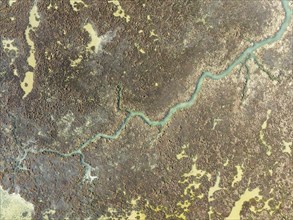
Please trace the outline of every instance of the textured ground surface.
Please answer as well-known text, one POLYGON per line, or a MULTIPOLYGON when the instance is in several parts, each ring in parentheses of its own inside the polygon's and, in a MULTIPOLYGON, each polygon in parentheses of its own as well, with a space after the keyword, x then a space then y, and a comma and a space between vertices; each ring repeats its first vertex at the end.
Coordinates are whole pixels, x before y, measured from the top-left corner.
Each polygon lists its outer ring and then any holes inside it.
POLYGON ((0 0, 0 219, 100 219, 154 220, 169 219, 293 219, 293 165, 292 161, 293 123, 293 78, 292 1, 280 0, 161 0, 110 0, 0 0))

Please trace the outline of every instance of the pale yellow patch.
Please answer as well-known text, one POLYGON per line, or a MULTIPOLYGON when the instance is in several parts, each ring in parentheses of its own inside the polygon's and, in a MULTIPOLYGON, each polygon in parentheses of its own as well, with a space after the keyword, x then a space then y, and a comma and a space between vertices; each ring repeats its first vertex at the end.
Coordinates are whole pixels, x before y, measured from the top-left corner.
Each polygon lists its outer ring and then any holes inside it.
POLYGON ((47 8, 49 11, 52 7, 52 3, 50 1, 50 3, 47 7, 47 8))
POLYGON ((211 216, 214 212, 212 207, 209 207, 208 215, 210 220, 213 218, 211 216))
POLYGON ((113 4, 117 7, 117 11, 112 14, 116 17, 124 18, 128 24, 129 20, 130 22, 130 16, 126 14, 124 10, 120 4, 121 3, 117 0, 112 0, 108 1, 108 3, 112 3, 113 4))
MULTIPOLYGON (((14 39, 10 40, 12 39, 3 39, 2 42, 2 46, 3 44, 4 51, 11 52, 9 51, 14 51, 15 53, 15 54, 12 58, 10 64, 11 65, 13 64, 15 60, 18 55, 18 48, 12 44, 14 44, 14 39)), ((14 75, 17 76, 18 76, 17 70, 15 68, 14 70, 14 75)))
POLYGON ((50 3, 47 7, 48 11, 49 10, 52 8, 54 8, 56 11, 58 8, 58 6, 55 2, 53 6, 52 4, 51 1, 50 3))
POLYGON ((200 199, 204 198, 204 194, 201 194, 196 197, 200 199))
POLYGON ((138 206, 137 205, 137 202, 141 199, 140 195, 139 197, 135 199, 131 199, 130 204, 134 207, 138 206))
POLYGON ((214 186, 210 187, 208 194, 208 201, 210 202, 214 200, 213 195, 215 192, 222 189, 219 185, 220 183, 220 174, 218 174, 216 178, 216 181, 214 186))
POLYGON ((51 59, 51 57, 48 51, 45 51, 45 55, 46 59, 50 61, 51 59))
POLYGON ((189 208, 191 204, 189 200, 184 200, 186 201, 182 202, 181 201, 176 204, 176 205, 184 210, 184 212, 188 212, 189 210, 189 208))
POLYGON ((80 54, 78 58, 74 60, 69 60, 71 61, 70 65, 71 67, 75 67, 79 65, 81 62, 83 58, 82 54, 81 56, 80 54))
POLYGON ((130 215, 123 219, 128 220, 133 220, 131 219, 135 220, 139 219, 140 220, 144 220, 146 219, 146 215, 141 211, 136 211, 132 210, 130 214, 130 215))
MULTIPOLYGON (((39 25, 40 21, 40 17, 38 13, 37 5, 35 4, 34 4, 30 12, 29 17, 29 24, 25 31, 25 35, 26 39, 27 42, 30 47, 30 52, 29 56, 27 60, 28 64, 29 65, 34 69, 36 66, 35 51, 35 47, 34 43, 31 39, 30 36, 30 32, 35 30, 39 25)), ((23 90, 25 93, 23 97, 22 96, 23 99, 31 92, 33 88, 34 76, 34 72, 27 71, 29 72, 26 72, 24 80, 22 81, 20 85, 23 90)))
MULTIPOLYGON (((196 190, 200 188, 201 184, 200 180, 204 175, 208 176, 209 179, 210 177, 210 173, 209 175, 206 171, 200 170, 197 168, 196 160, 197 162, 197 158, 196 155, 193 159, 193 164, 190 171, 189 172, 182 175, 183 180, 180 180, 179 183, 185 185, 183 193, 180 197, 182 198, 182 200, 177 202, 176 206, 180 208, 180 209, 175 210, 172 214, 166 214, 165 212, 166 218, 172 218, 185 220, 187 219, 186 215, 189 211, 189 209, 193 201, 194 201, 198 198, 200 199, 204 197, 202 193, 198 195, 196 194, 196 190)), ((190 145, 184 145, 182 146, 183 150, 189 146, 190 145)))
POLYGON ((60 42, 62 41, 60 41, 58 39, 57 44, 61 46, 65 49, 67 49, 66 45, 64 45, 60 42))
POLYGON ((111 220, 116 219, 112 216, 117 216, 117 219, 118 219, 123 220, 146 220, 146 214, 142 211, 140 211, 130 210, 130 213, 128 214, 118 214, 118 211, 114 209, 110 208, 109 207, 107 211, 109 214, 109 216, 105 215, 99 217, 98 220, 111 220))
POLYGON ((81 10, 77 8, 77 4, 82 4, 84 7, 88 7, 88 5, 83 2, 85 1, 79 0, 70 0, 70 4, 72 7, 74 11, 78 11, 81 10))
MULTIPOLYGON (((196 190, 200 188, 201 184, 200 180, 205 174, 210 180, 211 176, 211 175, 205 171, 201 170, 198 169, 196 163, 197 159, 196 155, 193 159, 193 164, 191 169, 190 172, 186 173, 182 175, 182 180, 179 181, 179 184, 183 184, 184 186, 183 190, 184 189, 183 193, 178 197, 182 199, 176 201, 176 209, 168 210, 168 208, 161 205, 155 206, 150 205, 148 201, 147 202, 146 207, 150 208, 152 211, 159 212, 163 212, 164 214, 165 219, 177 219, 186 220, 188 219, 187 214, 190 210, 192 205, 195 200, 204 198, 204 194, 202 192, 198 195, 196 195, 196 190)), ((181 146, 183 150, 189 147, 189 144, 181 146)))
POLYGON ((1 186, 0 187, 0 219, 6 220, 13 220, 11 219, 18 220, 28 220, 32 219, 32 215, 34 211, 34 207, 33 204, 25 200, 18 194, 12 193, 14 194, 9 194, 7 191, 3 190, 1 186), (23 213, 27 213, 27 214, 24 218, 23 213))
POLYGON ((193 198, 197 195, 195 195, 195 190, 199 188, 201 184, 201 183, 197 181, 205 175, 206 175, 210 181, 211 176, 210 174, 203 170, 198 169, 197 167, 196 160, 197 162, 197 158, 196 155, 193 159, 193 164, 190 171, 187 173, 185 173, 181 176, 185 179, 181 181, 178 182, 182 184, 188 183, 184 190, 184 195, 188 195, 189 194, 191 198, 193 198), (195 177, 195 179, 191 178, 194 177, 195 177))
MULTIPOLYGON (((182 151, 178 154, 176 156, 177 159, 179 160, 183 158, 187 158, 188 156, 185 151, 185 149, 189 147, 189 144, 185 145, 184 145, 180 148, 182 148, 182 151)), ((158 86, 158 83, 155 83, 155 86, 158 86)))
POLYGON ((157 206, 155 206, 151 205, 149 201, 147 199, 146 204, 145 206, 149 208, 153 211, 158 212, 160 212, 166 209, 166 208, 161 205, 157 206))
POLYGON ((185 144, 180 148, 184 149, 189 148, 189 144, 185 144))
POLYGON ((292 142, 289 142, 283 141, 283 144, 284 148, 282 150, 283 153, 289 153, 287 154, 291 155, 292 149, 291 150, 292 144, 292 142))
POLYGON ((95 49, 95 53, 97 53, 101 48, 101 44, 102 40, 100 36, 99 38, 98 36, 92 25, 89 23, 87 23, 83 28, 89 33, 91 40, 87 45, 86 49, 89 51, 93 51, 91 49, 93 46, 95 49))
POLYGON ((152 36, 156 37, 160 37, 155 33, 155 30, 153 28, 150 32, 150 36, 148 37, 154 37, 152 36))
POLYGON ((203 170, 199 170, 197 167, 196 160, 197 162, 197 157, 194 157, 193 159, 193 163, 194 162, 190 171, 190 172, 183 174, 183 177, 191 177, 193 176, 199 178, 205 175, 206 173, 207 172, 203 170))
POLYGON ((24 80, 20 83, 20 85, 25 94, 24 94, 22 98, 26 98, 28 94, 32 91, 33 87, 34 79, 34 73, 32 72, 26 72, 24 80))
POLYGON ((234 206, 230 214, 227 218, 224 219, 229 220, 233 220, 240 219, 240 213, 242 209, 243 204, 248 201, 254 198, 258 197, 260 199, 263 197, 259 195, 260 189, 258 188, 256 188, 251 191, 248 189, 242 194, 239 200, 235 202, 234 206))
MULTIPOLYGON (((219 186, 220 182, 220 174, 218 174, 216 178, 216 182, 215 182, 214 186, 210 187, 208 194, 208 201, 210 202, 214 201, 213 194, 217 191, 223 189, 219 186)), ((209 219, 212 219, 211 215, 214 213, 214 210, 212 206, 210 206, 209 209, 208 213, 209 217, 209 219)))
POLYGON ((268 110, 267 113, 267 118, 262 125, 262 129, 266 129, 267 127, 267 122, 271 113, 271 110, 268 110))
POLYGON ((199 189, 199 188, 201 184, 202 183, 200 183, 196 181, 192 181, 191 183, 186 186, 188 187, 185 187, 184 191, 184 195, 190 195, 192 199, 193 198, 197 195, 195 195, 195 190, 198 189, 199 189))
POLYGON ((147 15, 147 20, 151 21, 151 16, 149 15, 147 15))
POLYGON ((264 131, 267 127, 267 123, 270 117, 271 111, 272 110, 268 110, 267 113, 267 117, 265 121, 263 123, 261 127, 260 134, 260 140, 264 147, 265 145, 266 149, 266 153, 269 157, 272 153, 272 147, 265 141, 264 132, 264 131))
POLYGON ((19 76, 19 75, 16 68, 13 70, 13 75, 20 77, 19 76))
POLYGON ((143 48, 140 47, 138 43, 135 43, 135 46, 140 53, 145 54, 146 53, 143 48))
POLYGON ((214 119, 213 121, 213 125, 212 130, 214 130, 219 123, 220 121, 221 123, 222 119, 214 119))
POLYGON ((50 220, 49 216, 52 215, 54 215, 56 212, 56 210, 55 210, 51 209, 53 210, 48 210, 43 213, 42 216, 44 220, 50 220))
POLYGON ((26 30, 25 29, 25 34, 27 42, 30 47, 30 54, 27 60, 28 64, 34 68, 36 67, 36 62, 34 52, 35 54, 35 47, 34 43, 31 39, 30 36, 30 32, 35 30, 39 25, 40 21, 40 17, 38 13, 37 5, 35 4, 34 4, 30 12, 29 17, 29 24, 26 30))
POLYGON ((234 187, 236 183, 237 183, 241 181, 243 177, 243 173, 242 166, 238 165, 236 165, 237 173, 234 177, 232 184, 232 187, 234 187))
POLYGON ((15 53, 18 54, 18 49, 17 47, 13 45, 14 41, 14 39, 10 40, 12 39, 3 39, 2 42, 4 50, 13 51, 17 52, 15 53))
POLYGON ((155 85, 157 87, 160 85, 156 82, 155 85))
POLYGON ((16 0, 9 0, 8 4, 9 2, 9 6, 11 6, 16 2, 18 1, 16 0))
POLYGON ((223 164, 225 168, 229 163, 229 159, 226 159, 225 163, 223 164))
POLYGON ((125 220, 146 220, 146 214, 141 210, 137 210, 137 201, 138 201, 142 198, 140 197, 139 197, 135 199, 131 199, 131 201, 127 203, 131 204, 131 206, 130 210, 124 210, 123 213, 118 212, 116 209, 109 207, 107 211, 110 214, 108 215, 104 215, 98 218, 98 220, 108 220, 117 219, 112 216, 117 216, 118 219, 125 220))
MULTIPOLYGON (((265 204, 263 208, 261 209, 263 210, 267 210, 272 211, 270 206, 269 203, 269 202, 273 200, 273 198, 268 199, 266 202, 265 200, 265 204)), ((272 214, 271 212, 270 214, 272 214)))
POLYGON ((206 16, 204 16, 204 17, 196 19, 195 22, 196 23, 201 23, 205 25, 206 23, 206 16))
POLYGON ((180 153, 176 155, 176 157, 179 161, 180 160, 183 158, 187 158, 188 156, 185 151, 184 148, 180 153))
POLYGON ((257 214, 255 213, 259 213, 265 211, 266 211, 272 216, 276 210, 277 211, 280 207, 281 203, 279 200, 278 204, 273 207, 272 208, 269 204, 269 202, 275 200, 272 198, 270 198, 264 202, 264 206, 260 208, 256 208, 255 206, 250 207, 250 209, 253 213, 257 214))

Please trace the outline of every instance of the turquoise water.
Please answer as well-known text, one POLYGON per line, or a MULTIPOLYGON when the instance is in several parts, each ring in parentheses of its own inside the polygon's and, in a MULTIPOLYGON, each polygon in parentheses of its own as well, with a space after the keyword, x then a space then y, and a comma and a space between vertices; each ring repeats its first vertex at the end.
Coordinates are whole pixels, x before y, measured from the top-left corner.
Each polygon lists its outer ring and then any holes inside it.
MULTIPOLYGON (((38 152, 43 152, 52 153, 56 154, 62 157, 68 157, 74 155, 80 155, 81 164, 85 167, 87 173, 91 171, 91 166, 84 161, 84 156, 82 150, 90 144, 100 138, 103 138, 113 140, 117 139, 127 124, 132 118, 137 117, 141 118, 144 122, 150 126, 163 126, 170 121, 173 115, 178 111, 189 108, 194 105, 198 95, 204 83, 204 80, 207 78, 214 80, 219 80, 225 77, 230 74, 235 67, 242 63, 255 51, 263 46, 280 40, 290 23, 292 16, 292 11, 289 6, 289 0, 282 0, 282 4, 284 9, 285 14, 285 18, 278 31, 274 35, 263 40, 258 42, 253 43, 253 45, 244 50, 224 71, 216 75, 210 72, 203 72, 195 84, 194 90, 189 100, 179 103, 170 108, 163 118, 160 120, 151 120, 145 113, 138 111, 129 111, 128 114, 120 125, 116 130, 114 134, 110 135, 102 133, 98 133, 96 134, 81 145, 78 149, 66 154, 54 150, 46 149, 41 150, 38 152)), ((118 106, 120 106, 120 99, 118 102, 118 106)), ((89 173, 88 175, 91 177, 89 173)))
POLYGON ((267 44, 269 44, 280 40, 290 23, 292 15, 292 11, 289 6, 289 0, 282 0, 282 4, 285 11, 285 19, 282 24, 279 30, 272 36, 261 41, 255 43, 250 47, 249 47, 241 53, 239 57, 234 60, 224 71, 216 75, 210 72, 203 72, 196 83, 195 88, 189 100, 177 104, 169 109, 165 116, 160 120, 151 120, 145 113, 138 111, 130 111, 124 120, 113 135, 109 135, 101 133, 98 133, 88 140, 82 145, 81 145, 80 149, 82 149, 92 142, 99 138, 113 139, 117 139, 120 135, 122 131, 130 120, 135 117, 139 117, 144 120, 144 122, 151 126, 163 126, 170 121, 170 120, 175 113, 180 110, 190 108, 194 104, 206 78, 209 78, 213 80, 219 80, 225 77, 230 74, 235 67, 240 64, 250 55, 255 51, 260 48, 267 44))

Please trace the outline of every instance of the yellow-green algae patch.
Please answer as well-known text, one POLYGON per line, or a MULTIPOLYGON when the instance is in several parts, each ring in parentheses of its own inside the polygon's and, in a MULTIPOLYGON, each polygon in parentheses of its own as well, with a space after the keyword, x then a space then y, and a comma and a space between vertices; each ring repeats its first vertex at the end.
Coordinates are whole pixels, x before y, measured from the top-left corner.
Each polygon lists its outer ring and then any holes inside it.
POLYGON ((114 208, 109 207, 107 211, 109 215, 104 215, 98 218, 98 220, 111 220, 115 219, 126 220, 144 220, 148 219, 145 217, 147 217, 143 210, 138 209, 137 204, 137 200, 138 202, 141 198, 139 197, 135 199, 131 199, 131 200, 132 201, 128 202, 131 206, 130 210, 124 211, 124 213, 119 213, 117 212, 119 211, 114 208), (118 216, 116 218, 112 217, 114 216, 118 216))
POLYGON ((35 47, 34 43, 31 39, 30 36, 30 32, 35 30, 39 25, 40 21, 40 17, 38 13, 37 5, 35 3, 32 8, 29 15, 29 24, 26 30, 25 29, 25 34, 27 42, 30 47, 30 54, 27 60, 28 64, 32 67, 35 68, 36 66, 35 51, 35 47))
POLYGON ((23 199, 19 194, 14 194, 16 193, 9 194, 7 191, 3 190, 1 186, 0 187, 0 219, 3 220, 31 220, 34 211, 34 207, 33 204, 23 199))
POLYGON ((82 54, 81 56, 80 54, 77 59, 73 60, 69 60, 71 61, 70 66, 73 67, 77 67, 81 62, 83 58, 82 54))
MULTIPOLYGON (((194 163, 193 164, 191 168, 190 172, 182 174, 184 175, 182 176, 186 178, 189 179, 187 178, 194 176, 192 177, 200 178, 205 175, 207 175, 207 176, 210 181, 211 176, 210 174, 203 170, 198 169, 197 166, 196 162, 197 160, 197 156, 196 156, 192 159, 194 163)), ((186 182, 186 181, 187 180, 183 181, 186 182)))
MULTIPOLYGON (((220 174, 219 172, 216 178, 216 181, 214 185, 210 187, 209 191, 208 192, 208 201, 209 203, 213 201, 214 201, 214 197, 213 196, 215 192, 220 190, 224 188, 221 188, 220 185, 220 181, 221 179, 220 174)), ((208 213, 209 219, 212 219, 211 216, 214 212, 212 205, 211 207, 210 205, 208 213)))
MULTIPOLYGON (((26 41, 30 47, 30 52, 29 56, 27 60, 28 65, 35 69, 36 65, 35 52, 35 47, 34 43, 30 37, 30 32, 35 30, 39 25, 40 21, 40 17, 38 13, 37 5, 35 4, 34 4, 30 12, 29 17, 29 24, 26 29, 25 32, 26 41)), ((20 85, 24 92, 25 93, 22 98, 24 99, 31 92, 33 88, 34 78, 34 72, 28 71, 25 75, 24 79, 21 83, 20 85)))
POLYGON ((214 200, 213 196, 215 192, 222 189, 220 186, 220 182, 221 178, 220 179, 220 174, 218 174, 216 178, 216 182, 215 182, 214 186, 210 187, 209 191, 208 192, 208 201, 210 202, 214 200))
POLYGON ((130 16, 128 14, 127 16, 124 10, 120 4, 121 3, 117 0, 111 0, 107 2, 110 3, 114 4, 117 8, 116 12, 115 12, 112 14, 116 17, 124 18, 126 21, 127 22, 131 21, 130 20, 130 16))
POLYGON ((23 97, 24 98, 32 91, 33 87, 34 77, 34 73, 29 71, 30 72, 26 72, 24 79, 20 84, 20 85, 22 89, 25 93, 23 97))
POLYGON ((263 197, 259 195, 260 189, 258 188, 256 188, 252 190, 246 189, 246 191, 241 195, 239 200, 235 202, 234 206, 230 214, 226 219, 227 220, 233 220, 240 219, 240 213, 242 209, 244 202, 247 202, 252 199, 255 198, 261 199, 263 197))
MULTIPOLYGON (((171 214, 169 210, 164 211, 166 218, 172 218, 185 220, 189 218, 187 218, 187 214, 190 210, 190 206, 194 203, 193 202, 204 197, 202 193, 197 192, 201 185, 201 181, 200 180, 203 176, 207 176, 209 182, 211 178, 211 174, 203 170, 198 169, 197 164, 197 156, 195 155, 192 159, 193 163, 190 171, 182 175, 182 179, 177 183, 184 185, 184 189, 182 194, 179 196, 181 197, 177 203, 176 204, 176 208, 171 214)), ((189 146, 190 145, 185 145, 184 144, 183 149, 189 146)))
MULTIPOLYGON (((2 46, 3 44, 4 51, 9 51, 7 52, 14 51, 14 54, 11 60, 10 65, 12 65, 14 63, 15 59, 18 55, 18 49, 14 44, 14 39, 3 39, 2 42, 2 46)), ((18 76, 17 69, 14 69, 14 75, 17 76, 18 76)))
POLYGON ((82 0, 70 0, 70 3, 74 11, 78 11, 81 9, 78 9, 77 5, 80 4, 81 4, 85 7, 88 7, 87 3, 86 5, 82 0))
POLYGON ((144 49, 141 47, 140 47, 138 43, 135 43, 135 46, 140 53, 145 54, 146 53, 144 49))
POLYGON ((242 166, 238 165, 236 165, 237 172, 236 177, 235 175, 232 183, 232 187, 234 187, 236 183, 240 182, 242 180, 243 174, 242 166))
POLYGON ((3 39, 2 42, 4 49, 5 50, 11 51, 15 51, 16 53, 17 55, 18 53, 18 49, 17 47, 13 45, 14 41, 14 39, 10 40, 12 39, 3 39))
POLYGON ((275 198, 270 198, 268 199, 264 201, 263 200, 264 204, 262 207, 260 207, 254 206, 250 207, 250 211, 251 211, 256 214, 256 213, 260 213, 264 211, 266 211, 271 216, 277 211, 280 209, 281 202, 279 200, 278 202, 273 199, 275 198), (274 201, 274 205, 270 204, 271 201, 274 201))
POLYGON ((51 220, 50 215, 54 215, 56 212, 56 210, 52 209, 50 210, 45 211, 42 215, 44 220, 50 220, 50 218, 51 220))
POLYGON ((186 153, 185 149, 189 147, 189 145, 184 145, 180 148, 182 148, 182 151, 178 154, 176 156, 177 159, 180 160, 184 158, 187 158, 188 156, 186 153))
POLYGON ((223 165, 224 165, 225 168, 229 163, 229 160, 228 157, 223 165))
POLYGON ((87 50, 90 51, 91 51, 93 47, 96 54, 101 47, 101 43, 102 41, 101 37, 98 37, 98 36, 92 25, 89 23, 87 23, 83 28, 89 33, 91 40, 88 44, 87 46, 87 50))
POLYGON ((216 126, 223 120, 221 119, 217 119, 219 118, 213 120, 213 125, 212 130, 215 130, 216 126))
POLYGON ((289 142, 283 141, 283 145, 284 147, 282 151, 284 153, 289 153, 287 154, 291 155, 292 149, 291 150, 292 144, 292 142, 289 142))
POLYGON ((17 0, 9 0, 8 4, 10 5, 8 6, 12 6, 17 0))

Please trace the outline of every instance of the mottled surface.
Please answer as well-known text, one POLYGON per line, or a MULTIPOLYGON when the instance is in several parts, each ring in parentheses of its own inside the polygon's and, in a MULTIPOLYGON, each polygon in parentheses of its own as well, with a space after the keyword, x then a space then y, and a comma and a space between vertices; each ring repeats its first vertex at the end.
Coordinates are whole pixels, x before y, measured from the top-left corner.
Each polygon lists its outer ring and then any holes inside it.
POLYGON ((293 170, 292 157, 293 127, 292 22, 289 18, 292 14, 293 3, 289 1, 225 0, 174 0, 164 1, 152 0, 112 1, 92 0, 35 0, 1 0, 0 8, 0 184, 7 199, 0 198, 0 219, 11 220, 6 208, 4 213, 2 203, 11 200, 7 192, 16 194, 32 204, 18 219, 73 219, 159 219, 293 219, 293 170), (191 102, 197 81, 205 70, 222 77, 218 80, 205 78, 195 102, 191 102), (271 38, 270 42, 262 44, 242 58, 243 51, 271 38), (224 78, 221 74, 237 60, 237 64, 224 78), (193 103, 189 107, 175 108, 176 103, 193 103), (164 116, 174 109, 174 114, 164 122, 164 116), (158 120, 157 125, 146 120, 158 120), (139 116, 129 116, 135 111, 139 116))

